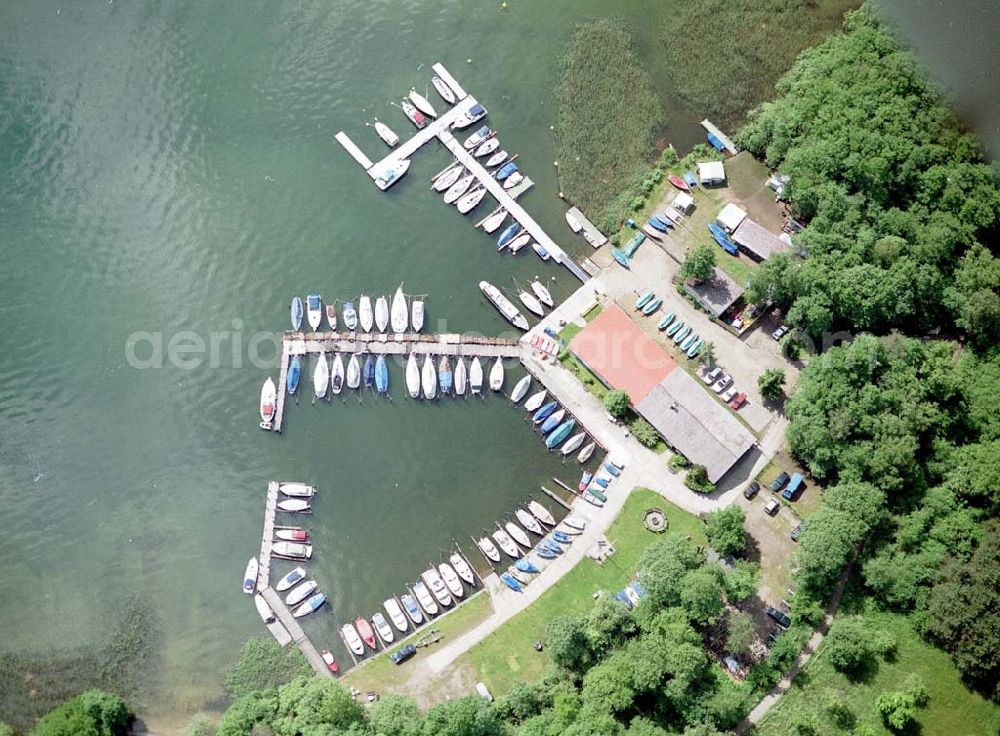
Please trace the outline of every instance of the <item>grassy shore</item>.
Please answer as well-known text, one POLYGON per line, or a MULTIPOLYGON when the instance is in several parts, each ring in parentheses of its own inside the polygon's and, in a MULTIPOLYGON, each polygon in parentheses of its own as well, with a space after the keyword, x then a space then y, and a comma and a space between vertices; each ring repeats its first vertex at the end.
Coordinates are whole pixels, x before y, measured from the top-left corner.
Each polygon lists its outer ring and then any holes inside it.
POLYGON ((819 43, 831 32, 840 27, 843 12, 861 5, 857 0, 688 0, 677 5, 672 13, 661 21, 659 40, 666 55, 671 85, 688 105, 727 129, 733 129, 743 122, 748 111, 773 96, 775 84, 803 50, 819 43))
POLYGON ((479 679, 486 683, 494 695, 504 695, 516 682, 537 680, 549 664, 548 653, 534 651, 534 642, 545 640, 547 624, 554 616, 586 612, 593 603, 592 595, 599 590, 619 590, 632 575, 643 550, 659 537, 643 527, 642 516, 646 508, 657 507, 664 511, 668 519, 670 531, 689 535, 698 544, 705 544, 703 525, 698 518, 673 505, 651 490, 638 488, 633 491, 606 536, 616 549, 615 555, 602 566, 588 559, 582 561, 527 609, 509 621, 463 656, 457 664, 468 664, 473 667, 479 679))
POLYGON ((634 51, 632 36, 618 23, 610 19, 579 25, 562 58, 562 77, 558 92, 559 111, 557 133, 557 150, 561 188, 569 199, 595 218, 599 218, 617 193, 630 189, 633 182, 644 175, 655 152, 655 142, 665 123, 664 112, 648 76, 634 51))

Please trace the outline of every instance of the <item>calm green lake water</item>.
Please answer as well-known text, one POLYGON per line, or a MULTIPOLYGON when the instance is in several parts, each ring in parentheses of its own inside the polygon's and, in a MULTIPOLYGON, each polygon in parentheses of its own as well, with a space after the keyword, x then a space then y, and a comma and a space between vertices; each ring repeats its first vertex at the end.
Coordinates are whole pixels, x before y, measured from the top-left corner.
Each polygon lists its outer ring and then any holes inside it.
POLYGON ((136 593, 152 603, 165 628, 140 711, 155 722, 195 712, 220 697, 222 675, 247 637, 265 633, 239 581, 246 559, 258 549, 266 480, 276 478, 308 481, 322 489, 311 526, 317 551, 310 569, 333 602, 304 625, 319 646, 338 644, 336 626, 397 592, 455 540, 465 541, 534 493, 552 474, 576 475, 548 454, 505 398, 426 405, 404 398, 401 369, 392 369, 392 401, 352 400, 311 407, 308 394, 289 408, 283 436, 266 435, 256 427, 259 384, 277 369, 250 366, 245 347, 254 333, 285 329, 288 299, 315 289, 330 299, 391 292, 402 279, 409 293, 427 293, 429 323, 453 331, 502 332, 506 325, 481 297, 476 283, 549 278, 557 298, 576 286, 571 275, 524 252, 516 259, 497 257, 489 239, 428 191, 427 181, 449 158, 435 143, 417 156, 407 178, 384 196, 331 138, 343 128, 374 158, 382 145, 362 122, 378 115, 403 135, 413 131, 389 101, 429 82, 431 62, 441 60, 491 111, 490 120, 537 186, 522 202, 559 241, 571 246, 556 193, 552 131, 559 54, 577 21, 613 14, 628 20, 666 108, 670 140, 683 148, 701 139, 697 111, 684 110, 665 88, 651 20, 670 12, 670 3, 597 0, 538 3, 426 2, 153 2, 65 3, 45 0, 0 6, 0 128, 3 349, 0 353, 0 574, 5 585, 0 612, 4 651, 32 654, 104 642, 121 601, 136 593), (140 331, 171 337, 186 330, 220 342, 219 360, 192 368, 133 369, 126 361, 126 347, 140 331))

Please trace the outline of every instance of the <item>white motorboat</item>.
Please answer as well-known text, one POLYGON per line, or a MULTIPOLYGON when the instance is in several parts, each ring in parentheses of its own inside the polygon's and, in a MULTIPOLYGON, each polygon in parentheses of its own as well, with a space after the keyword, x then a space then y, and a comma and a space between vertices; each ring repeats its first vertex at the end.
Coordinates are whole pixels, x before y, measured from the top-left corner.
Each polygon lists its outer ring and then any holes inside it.
POLYGON ((455 570, 447 563, 442 563, 438 565, 438 570, 448 589, 456 598, 460 598, 464 596, 465 591, 461 580, 455 570))
POLYGON ((497 531, 492 533, 492 537, 500 548, 508 555, 515 560, 520 557, 520 550, 508 534, 500 528, 497 531))
POLYGON ((473 572, 467 561, 459 553, 452 553, 449 558, 450 563, 460 578, 470 585, 475 586, 475 577, 473 572))
POLYGON ((451 606, 454 602, 438 571, 433 566, 421 573, 421 578, 431 591, 438 603, 445 607, 451 606))
POLYGON ((490 560, 499 564, 501 558, 498 549, 488 537, 481 537, 477 542, 477 544, 485 556, 490 560))
POLYGON ((426 354, 422 370, 422 388, 425 398, 431 400, 435 398, 437 393, 437 377, 431 354, 426 354))
POLYGON ((421 386, 420 372, 415 354, 411 352, 407 359, 406 374, 405 378, 406 382, 407 390, 411 398, 419 398, 421 386))
POLYGON ((524 180, 524 176, 521 172, 517 171, 508 176, 503 182, 503 189, 508 190, 512 189, 524 180))
POLYGON ((528 507, 529 511, 542 523, 550 527, 555 525, 555 520, 551 513, 543 506, 538 502, 534 500, 529 502, 528 507))
POLYGON ((508 534, 519 544, 528 550, 532 546, 529 537, 522 529, 512 522, 506 522, 504 527, 508 534))
POLYGON ((466 171, 460 162, 455 162, 453 165, 443 171, 433 182, 432 187, 435 191, 443 192, 450 188, 462 175, 466 171))
POLYGON ((507 246, 509 250, 510 254, 514 255, 526 246, 531 240, 531 235, 528 233, 523 233, 511 241, 507 246))
POLYGON ((377 186, 380 190, 385 191, 398 181, 407 171, 410 165, 410 159, 403 159, 397 161, 376 175, 374 180, 377 186))
POLYGON ((497 357, 491 369, 489 378, 490 388, 494 391, 499 391, 502 389, 504 381, 504 369, 502 361, 500 357, 497 357))
POLYGON ((248 560, 243 579, 243 592, 253 595, 256 589, 259 566, 258 560, 255 556, 248 560))
POLYGON ((289 498, 278 501, 276 505, 278 510, 290 513, 311 513, 311 507, 308 501, 304 499, 289 498))
POLYGON ((507 151, 503 150, 493 154, 485 163, 486 167, 490 168, 499 166, 506 161, 509 155, 507 151))
POLYGON ((274 587, 276 591, 281 592, 289 589, 294 585, 302 580, 306 577, 306 573, 303 567, 296 567, 277 582, 274 587))
POLYGON ((481 394, 483 383, 483 370, 480 358, 477 356, 473 358, 469 372, 469 381, 471 394, 481 394))
POLYGON ((411 322, 413 331, 418 333, 423 329, 425 314, 425 306, 423 300, 416 299, 412 301, 411 310, 411 322))
POLYGON ((313 549, 311 544, 305 544, 290 542, 281 541, 272 543, 272 554, 297 559, 311 559, 313 549))
POLYGON ((544 309, 540 301, 532 294, 521 288, 518 295, 520 301, 528 310, 540 317, 544 317, 544 309))
POLYGON ((513 326, 525 331, 529 330, 529 324, 513 303, 494 286, 487 281, 481 281, 479 284, 480 289, 487 298, 513 326))
POLYGON ((411 88, 409 94, 409 98, 418 109, 427 116, 433 117, 437 117, 436 111, 429 101, 422 95, 418 93, 415 89, 411 88))
POLYGON ((276 400, 276 386, 272 378, 268 377, 265 381, 261 390, 259 407, 261 420, 260 427, 266 429, 270 429, 273 425, 273 419, 275 414, 276 400))
POLYGON ((515 515, 517 519, 524 528, 540 536, 544 535, 545 531, 534 517, 528 512, 520 508, 516 510, 515 515))
POLYGON ((484 125, 465 139, 462 146, 467 150, 472 150, 476 148, 490 136, 492 132, 488 126, 484 125))
POLYGON ((391 329, 394 334, 401 334, 405 332, 408 325, 409 311, 401 284, 397 289, 392 299, 390 319, 391 329))
POLYGON ((333 304, 328 304, 325 306, 326 318, 328 326, 331 331, 337 331, 337 315, 336 306, 333 304))
POLYGON ((336 353, 334 357, 330 377, 332 393, 339 396, 343 388, 345 376, 345 370, 342 358, 340 354, 336 353))
POLYGON ((486 195, 487 191, 485 187, 478 187, 457 200, 455 204, 458 210, 462 214, 467 214, 479 204, 486 195))
POLYGON ((481 157, 494 153, 499 147, 499 139, 495 136, 485 141, 476 148, 473 154, 476 157, 481 157))
POLYGON ((463 359, 460 356, 456 361, 454 373, 454 389, 456 396, 463 396, 467 390, 468 376, 466 366, 463 359))
POLYGON ((293 611, 293 617, 298 618, 311 614, 326 604, 326 596, 321 593, 316 593, 305 602, 293 611))
POLYGON ((456 181, 445 193, 443 199, 446 204, 451 204, 455 202, 467 191, 475 179, 475 175, 469 174, 456 181))
POLYGON ((531 384, 531 375, 527 375, 518 381, 513 390, 511 396, 511 400, 515 405, 518 404, 530 388, 531 384))
POLYGON ((347 384, 348 388, 355 389, 359 388, 361 380, 361 368, 360 363, 356 354, 352 354, 348 363, 347 372, 347 384))
POLYGON ((531 284, 532 290, 541 303, 550 308, 554 306, 554 302, 549 291, 546 286, 536 279, 531 284))
POLYGON ((479 102, 471 105, 468 109, 452 122, 451 126, 453 130, 463 129, 480 120, 487 115, 487 111, 479 102))
POLYGON ((578 516, 568 516, 563 519, 564 524, 579 531, 583 531, 586 527, 586 522, 578 516))
POLYGON ((547 261, 550 259, 550 255, 538 242, 532 243, 532 248, 536 253, 542 261, 547 261))
POLYGON ((587 436, 586 432, 581 432, 567 440, 560 450, 563 456, 567 456, 573 453, 580 447, 587 436))
POLYGON ((565 219, 571 230, 575 233, 579 233, 582 228, 582 224, 569 210, 565 214, 565 219))
POLYGON ((381 612, 376 612, 372 617, 371 621, 375 629, 381 638, 384 644, 388 644, 394 642, 394 635, 391 628, 384 616, 381 612))
POLYGON ((378 297, 376 301, 374 315, 375 325, 379 332, 385 332, 389 323, 389 308, 388 301, 384 295, 378 297))
POLYGON ((537 411, 543 404, 547 396, 547 389, 542 389, 528 398, 524 405, 524 409, 530 412, 537 411))
POLYGON ((433 85, 438 93, 445 102, 450 105, 454 105, 456 98, 455 92, 451 88, 443 79, 436 75, 434 75, 431 80, 433 85))
POLYGON ((409 622, 402 609, 398 601, 394 598, 384 600, 383 606, 388 614, 390 619, 397 629, 402 633, 408 632, 409 626, 409 622))
POLYGON ((254 595, 254 603, 256 608, 264 623, 269 623, 275 619, 275 614, 265 599, 259 592, 254 595))
POLYGON ((377 120, 374 123, 375 130, 377 134, 390 148, 396 146, 399 141, 399 137, 385 124, 377 120))
POLYGON ((329 370, 329 365, 326 359, 325 353, 321 352, 317 357, 317 362, 313 372, 314 392, 315 398, 320 399, 325 398, 330 389, 329 370))
POLYGON ((306 306, 307 304, 307 319, 308 323, 314 332, 318 329, 322 321, 323 314, 322 301, 319 294, 312 293, 307 296, 306 306))
POLYGON ((591 442, 586 446, 582 449, 577 457, 577 461, 582 464, 587 462, 596 448, 596 442, 591 442))
POLYGON ((371 332, 373 325, 373 314, 372 303, 370 297, 366 295, 362 295, 359 300, 358 318, 362 329, 366 332, 371 332))
POLYGON ((440 610, 426 585, 422 581, 417 581, 413 586, 413 591, 421 607, 426 612, 428 616, 436 616, 440 610))
POLYGON ((356 629, 350 622, 341 626, 341 632, 344 639, 351 651, 360 656, 364 656, 364 645, 356 629))
POLYGON ((399 600, 403 607, 403 609, 410 621, 416 626, 421 625, 424 620, 424 616, 419 605, 412 595, 408 593, 399 597, 399 600))
POLYGON ((312 580, 308 580, 298 585, 286 596, 285 601, 287 605, 292 606, 297 605, 310 596, 318 587, 318 583, 312 580))
POLYGON ((506 218, 507 214, 506 210, 502 207, 500 207, 483 220, 482 225, 483 230, 487 233, 492 233, 501 227, 506 218))
POLYGON ((275 539, 285 541, 301 542, 308 541, 309 536, 307 531, 298 527, 290 527, 292 528, 276 529, 274 531, 274 535, 275 539))
POLYGON ((283 483, 279 484, 279 491, 283 494, 290 497, 305 498, 311 498, 316 495, 316 489, 312 486, 301 483, 293 483, 283 483))

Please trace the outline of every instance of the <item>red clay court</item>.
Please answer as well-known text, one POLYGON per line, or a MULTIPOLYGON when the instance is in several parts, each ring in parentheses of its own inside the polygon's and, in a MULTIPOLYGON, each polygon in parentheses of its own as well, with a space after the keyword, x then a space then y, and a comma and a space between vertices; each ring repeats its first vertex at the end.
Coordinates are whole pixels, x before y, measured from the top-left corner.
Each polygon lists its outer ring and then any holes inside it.
POLYGON ((638 406, 663 379, 677 367, 676 361, 654 341, 645 334, 619 306, 611 304, 570 341, 570 350, 607 385, 626 390, 634 406, 638 406))

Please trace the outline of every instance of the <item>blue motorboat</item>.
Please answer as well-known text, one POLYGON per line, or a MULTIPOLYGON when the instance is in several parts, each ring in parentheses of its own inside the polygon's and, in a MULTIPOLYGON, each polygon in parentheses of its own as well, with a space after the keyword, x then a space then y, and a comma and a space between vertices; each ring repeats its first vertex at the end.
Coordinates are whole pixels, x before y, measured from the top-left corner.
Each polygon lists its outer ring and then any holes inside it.
POLYGON ((522 586, 513 576, 508 573, 505 573, 500 576, 501 579, 508 587, 516 592, 522 592, 522 586))
POLYGON ((725 148, 724 144, 721 141, 716 135, 711 132, 707 132, 707 139, 710 145, 718 151, 722 152, 725 148))
POLYGON ((528 560, 522 558, 515 561, 515 566, 519 571, 531 574, 536 574, 540 572, 539 568, 538 568, 528 560))
POLYGON ((553 538, 558 542, 562 544, 571 544, 573 540, 571 537, 563 532, 557 530, 552 532, 553 538))
POLYGON ((633 257, 639 246, 645 241, 646 237, 645 233, 639 231, 635 235, 625 247, 624 250, 625 255, 629 258, 633 257))
POLYGON ((537 554, 540 558, 548 560, 554 559, 556 558, 556 554, 552 552, 545 547, 541 546, 536 549, 535 554, 537 554))
POLYGON ((378 393, 383 394, 387 393, 389 379, 387 365, 384 355, 379 354, 375 364, 375 385, 378 393))
POLYGON ((517 165, 513 162, 509 162, 496 171, 495 178, 500 181, 504 180, 514 173, 518 171, 517 165))
POLYGON ((685 181, 691 188, 698 186, 698 182, 693 172, 687 170, 683 175, 685 181))
POLYGON ((649 226, 660 232, 665 233, 668 231, 668 226, 657 218, 652 216, 647 222, 649 226))
POLYGON ((648 290, 640 295, 637 299, 634 305, 636 310, 642 309, 650 300, 654 298, 655 294, 652 290, 648 290))
POLYGON ((299 355, 294 355, 291 359, 287 375, 286 384, 288 393, 294 395, 298 387, 301 376, 301 363, 299 355))
POLYGON ((536 411, 532 418, 535 425, 540 424, 544 421, 555 411, 558 406, 558 401, 551 401, 536 411))
POLYGON ((561 555, 564 551, 562 547, 551 538, 546 538, 542 541, 541 545, 556 554, 561 555))
POLYGON ((611 462, 607 461, 603 465, 604 469, 614 477, 619 477, 621 470, 611 462))
POLYGON ((657 326, 657 328, 661 331, 665 330, 670 324, 673 320, 675 316, 673 312, 669 312, 661 319, 657 326))
POLYGON ((624 252, 617 248, 613 247, 611 251, 612 256, 617 263, 626 269, 630 268, 630 259, 624 252))
POLYGON ((448 356, 443 356, 439 364, 438 370, 439 386, 441 395, 447 395, 451 393, 453 384, 453 373, 448 356))
POLYGON ((609 486, 611 481, 608 478, 597 477, 594 482, 602 488, 606 490, 609 486))
POLYGON ((555 429, 545 440, 546 447, 551 450, 555 448, 565 440, 576 427, 576 419, 569 419, 555 429))
POLYGON ((498 238, 497 243, 498 248, 504 248, 517 234, 520 231, 521 227, 520 223, 514 222, 505 229, 498 238))
POLYGON ((731 255, 737 255, 738 249, 729 236, 723 229, 714 223, 709 223, 708 228, 713 238, 725 251, 731 255))
POLYGON ((673 219, 668 216, 664 213, 659 213, 655 215, 651 218, 655 220, 665 227, 668 228, 674 227, 675 224, 673 219))
POLYGON ((304 313, 303 303, 300 297, 297 296, 293 298, 291 305, 290 313, 292 328, 295 332, 300 329, 304 313))
POLYGON ((365 388, 370 388, 374 385, 375 379, 375 365, 370 354, 365 360, 363 369, 364 383, 365 388))
POLYGON ((543 434, 547 434, 555 429, 560 423, 565 415, 565 411, 561 411, 553 414, 546 418, 541 425, 540 430, 543 434))

